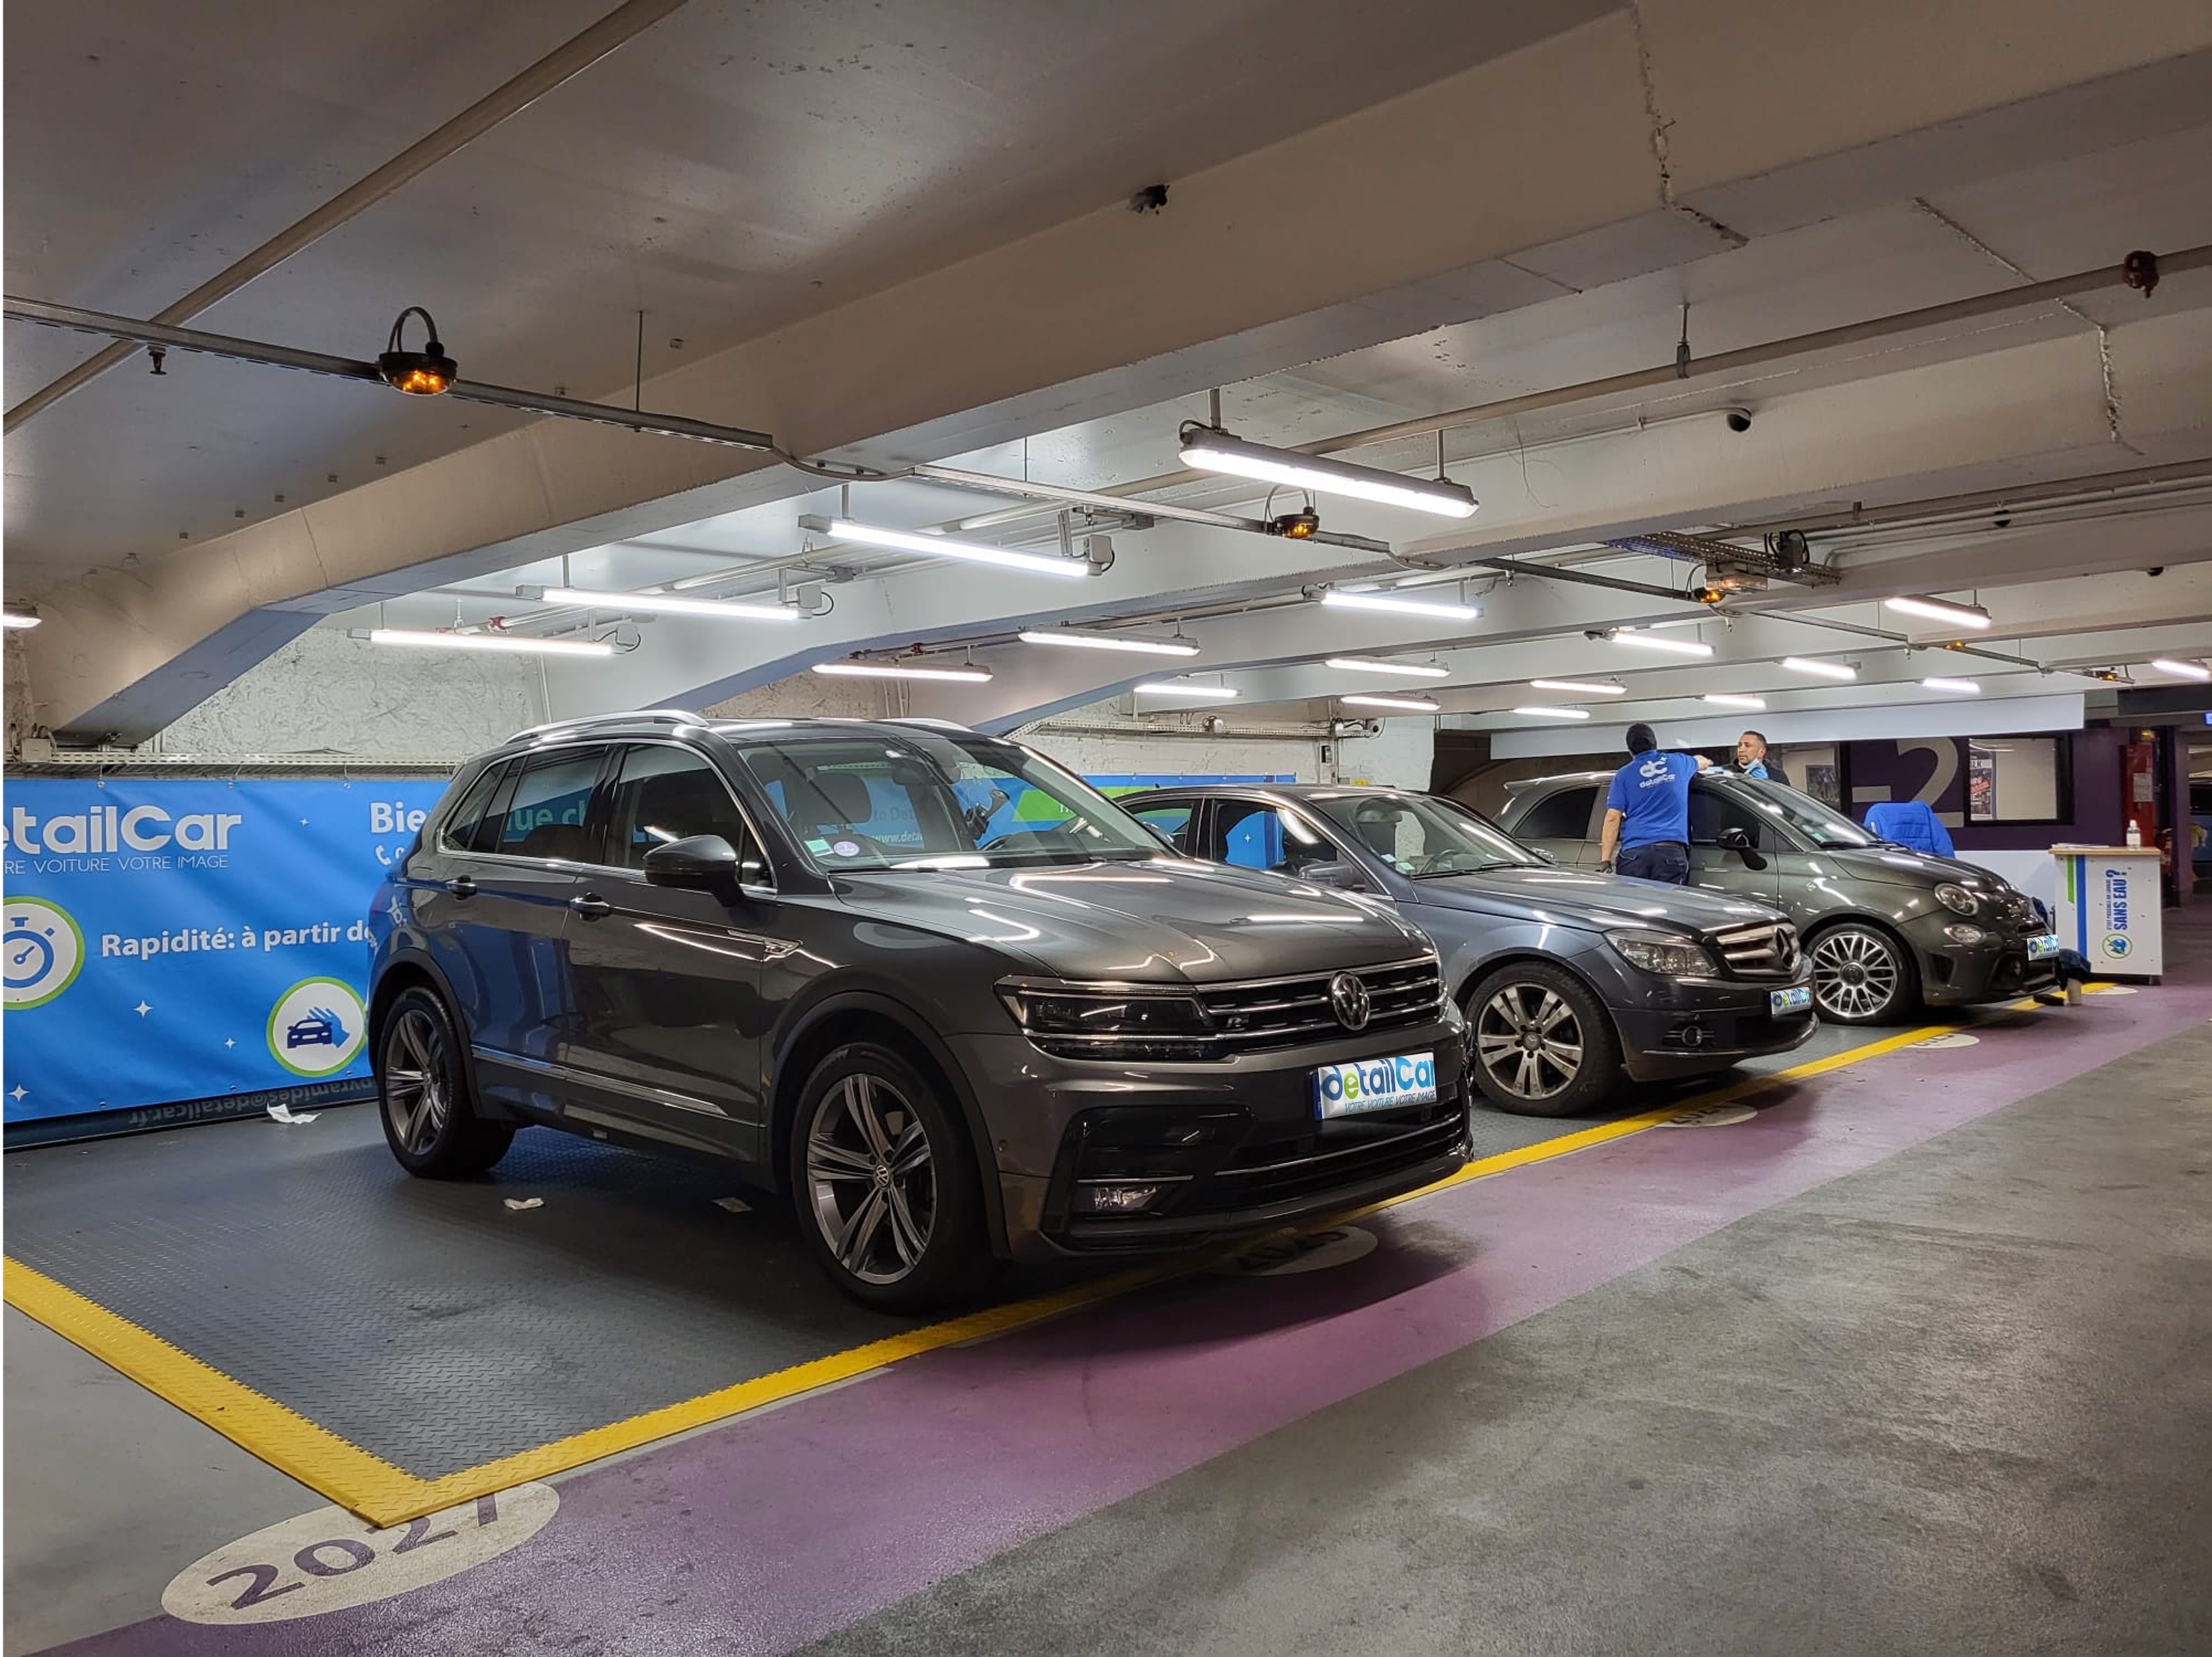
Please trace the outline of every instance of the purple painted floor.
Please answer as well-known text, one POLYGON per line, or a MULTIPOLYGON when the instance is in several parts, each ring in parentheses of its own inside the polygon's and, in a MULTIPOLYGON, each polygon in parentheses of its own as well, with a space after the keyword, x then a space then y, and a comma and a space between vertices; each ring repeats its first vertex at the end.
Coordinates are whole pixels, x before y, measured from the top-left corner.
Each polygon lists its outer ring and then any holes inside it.
POLYGON ((159 1618, 65 1647, 81 1653, 195 1653, 778 1652, 791 1649, 1288 1423, 1554 1307, 1698 1238, 2212 1017, 2212 984, 2195 970, 2157 987, 2005 1021, 1972 1047, 1905 1050, 1765 1096, 1755 1120, 1727 1128, 1650 1132, 1437 1193, 1369 1219, 1382 1246, 1357 1264, 1303 1278, 1186 1279, 1000 1340, 916 1358, 864 1381, 565 1479, 554 1522, 526 1546, 461 1576, 385 1603, 262 1628, 202 1628, 159 1618))

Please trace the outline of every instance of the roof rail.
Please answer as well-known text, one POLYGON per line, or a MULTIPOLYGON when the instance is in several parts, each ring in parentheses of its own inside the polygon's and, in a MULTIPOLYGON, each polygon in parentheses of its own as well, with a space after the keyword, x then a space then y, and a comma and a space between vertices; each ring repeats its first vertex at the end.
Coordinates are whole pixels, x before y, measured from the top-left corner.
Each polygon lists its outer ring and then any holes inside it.
POLYGON ((913 725, 965 732, 971 731, 972 728, 959 722, 939 718, 925 716, 886 717, 880 722, 884 723, 913 725))
POLYGON ((708 724, 704 716, 694 711, 677 708, 656 708, 591 714, 542 723, 514 732, 507 740, 510 742, 554 731, 599 725, 628 723, 708 724))

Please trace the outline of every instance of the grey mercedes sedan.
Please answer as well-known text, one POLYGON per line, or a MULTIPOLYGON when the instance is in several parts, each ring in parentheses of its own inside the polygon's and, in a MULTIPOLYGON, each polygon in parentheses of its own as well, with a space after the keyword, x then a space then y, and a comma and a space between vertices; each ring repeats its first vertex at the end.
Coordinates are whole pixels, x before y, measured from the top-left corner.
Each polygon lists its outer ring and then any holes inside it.
POLYGON ((1802 1044, 1814 1031, 1810 986, 1792 924, 1759 903, 1559 866, 1449 798, 1389 789, 1302 785, 1216 785, 1129 793, 1120 803, 1180 851, 1233 866, 1267 871, 1378 900, 1426 933, 1442 956, 1445 986, 1469 1017, 1478 1085, 1500 1108, 1521 1114, 1561 1117, 1589 1111, 1627 1077, 1641 1082, 1706 1072, 1802 1044))

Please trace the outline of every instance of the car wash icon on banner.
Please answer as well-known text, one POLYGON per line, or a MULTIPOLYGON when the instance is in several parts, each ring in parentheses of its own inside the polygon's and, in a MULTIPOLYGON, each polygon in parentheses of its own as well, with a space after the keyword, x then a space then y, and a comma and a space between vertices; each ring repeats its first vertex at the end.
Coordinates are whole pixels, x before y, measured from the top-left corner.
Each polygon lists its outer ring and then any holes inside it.
POLYGON ((358 992, 339 980, 319 976, 301 981, 279 998, 270 1014, 267 1033, 270 1050, 278 1063, 292 1073, 312 1079, 332 1077, 343 1071, 360 1056, 365 1035, 366 1016, 358 992))
POLYGON ((9 898, 0 918, 0 983, 4 985, 4 1006, 12 1011, 45 1005, 60 996, 75 980, 85 957, 82 936, 72 917, 58 905, 37 898, 9 898))

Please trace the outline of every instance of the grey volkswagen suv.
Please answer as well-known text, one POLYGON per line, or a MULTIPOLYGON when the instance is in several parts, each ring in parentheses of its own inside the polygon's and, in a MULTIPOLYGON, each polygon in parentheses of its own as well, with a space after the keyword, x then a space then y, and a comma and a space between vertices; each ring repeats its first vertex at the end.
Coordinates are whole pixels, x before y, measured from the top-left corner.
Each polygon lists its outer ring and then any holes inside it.
POLYGON ((1022 746, 921 721, 713 721, 677 712, 572 721, 523 733, 465 768, 374 901, 370 1040, 387 1141, 411 1173, 455 1177, 489 1169, 523 1125, 728 1158, 744 1181, 791 1197, 811 1252, 848 1295, 884 1308, 922 1305, 965 1291, 992 1259, 1157 1248, 1274 1226, 1416 1189, 1461 1167, 1468 1135, 1464 1025, 1419 932, 1337 892, 1184 860, 1083 782, 1022 746))
MULTIPOLYGON (((1921 1005, 1955 1005, 2012 998, 2053 982, 2059 945, 2028 897, 1986 869, 1882 842, 1825 804, 1791 787, 1721 771, 1706 771, 1695 779, 1690 792, 1691 885, 1774 906, 1790 915, 1804 937, 1822 1017, 1843 1023, 1894 1023, 1921 1005)), ((1595 864, 1607 772, 1546 778, 1517 786, 1501 821, 1509 832, 1567 863, 1595 864)))
POLYGON ((1223 785, 1122 795, 1120 802, 1179 849, 1234 866, 1265 870, 1386 900, 1431 938, 1442 955, 1445 984, 1470 1018, 1477 1083, 1499 1107, 1522 1114, 1557 1116, 1587 1111, 1614 1089, 1622 1071, 1638 1082, 1698 1074, 1802 1045, 1814 1031, 1809 984, 1792 926, 1776 912, 1753 902, 1558 867, 1453 800, 1421 793, 1369 787, 1223 785))

